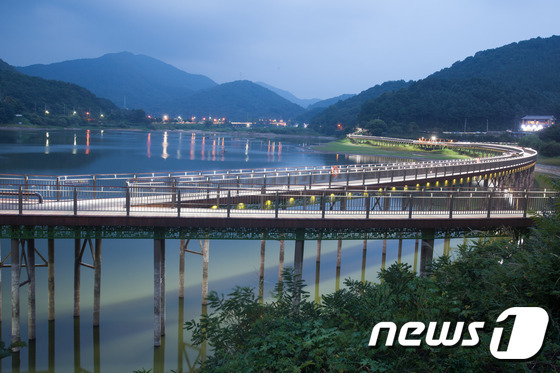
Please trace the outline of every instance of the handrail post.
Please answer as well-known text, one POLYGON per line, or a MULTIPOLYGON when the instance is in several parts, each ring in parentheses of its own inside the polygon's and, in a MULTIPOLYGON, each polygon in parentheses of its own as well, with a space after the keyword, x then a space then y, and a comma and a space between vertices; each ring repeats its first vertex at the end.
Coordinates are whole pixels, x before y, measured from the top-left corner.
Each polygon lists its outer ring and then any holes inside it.
MULTIPOLYGON (((220 204, 220 184, 217 185, 216 196, 216 206, 219 210, 220 204)), ((237 190, 237 194, 239 195, 239 187, 237 190)))
POLYGON ((492 205, 492 193, 489 193, 488 196, 488 205, 487 218, 490 218, 492 205))
POLYGON ((227 200, 227 218, 230 218, 231 206, 231 190, 228 189, 227 200))
POLYGON ((332 172, 329 172, 329 188, 331 188, 332 180, 332 172))
POLYGON ((19 215, 22 215, 23 211, 23 191, 22 186, 19 186, 18 195, 18 203, 19 215))
POLYGON ((131 198, 130 191, 130 187, 127 183, 125 194, 126 206, 126 216, 130 216, 131 198))
POLYGON ((368 196, 367 194, 365 202, 366 214, 366 219, 369 219, 370 211, 371 201, 371 197, 368 192, 368 196))
POLYGON ((181 190, 179 189, 177 189, 177 217, 180 217, 181 215, 181 190))
POLYGON ((452 219, 453 215, 453 207, 454 199, 454 195, 452 192, 450 195, 450 200, 449 215, 449 219, 452 219))
POLYGON ((60 200, 60 177, 57 177, 56 180, 56 199, 58 203, 60 200))
POLYGON ((409 211, 408 218, 410 219, 412 218, 413 206, 413 194, 411 193, 409 193, 409 211))
POLYGON ((322 192, 321 199, 321 205, 322 219, 326 218, 325 217, 325 211, 326 207, 325 202, 325 192, 322 192))
POLYGON ((279 193, 280 192, 276 191, 275 196, 275 218, 278 218, 279 204, 279 193))
POLYGON ((77 187, 74 187, 73 190, 73 204, 74 214, 76 217, 78 208, 77 206, 78 196, 77 191, 77 187))

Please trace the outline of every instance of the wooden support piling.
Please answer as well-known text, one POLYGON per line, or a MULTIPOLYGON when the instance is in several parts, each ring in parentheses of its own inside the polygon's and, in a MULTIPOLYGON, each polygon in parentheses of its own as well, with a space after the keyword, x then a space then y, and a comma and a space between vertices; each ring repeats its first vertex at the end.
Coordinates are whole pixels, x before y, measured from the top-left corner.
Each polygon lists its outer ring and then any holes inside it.
MULTIPOLYGON (((363 242, 362 261, 361 281, 364 282, 365 282, 365 271, 366 267, 367 247, 367 238, 364 238, 363 242)), ((366 237, 366 234, 364 234, 364 237, 366 237)))
POLYGON ((384 234, 382 249, 382 269, 385 269, 386 263, 386 257, 387 245, 387 241, 386 234, 384 234))
POLYGON ((423 230, 421 240, 420 265, 420 276, 424 276, 427 274, 428 270, 433 258, 434 241, 434 230, 423 230))
MULTIPOLYGON (((298 239, 295 241, 294 260, 294 281, 302 280, 303 261, 304 251, 304 239, 298 239)), ((294 301, 294 305, 299 304, 301 294, 296 294, 294 301)))
POLYGON ((165 240, 163 239, 154 239, 154 346, 159 347, 161 343, 163 317, 164 308, 162 304, 162 297, 164 296, 162 293, 162 279, 164 275, 162 272, 162 261, 164 260, 165 240))
POLYGON ((209 240, 205 239, 202 248, 203 260, 203 264, 202 299, 202 303, 203 305, 207 305, 208 288, 208 276, 209 254, 209 240))
POLYGON ((281 283, 283 282, 284 259, 285 251, 285 242, 284 240, 280 240, 279 260, 279 267, 278 282, 281 283))
MULTIPOLYGON (((19 297, 20 269, 19 240, 17 239, 11 239, 11 289, 12 311, 11 343, 20 342, 20 301, 19 297)), ((13 351, 18 353, 19 348, 15 347, 13 351)))
POLYGON ((95 239, 94 264, 94 297, 93 320, 93 327, 99 327, 100 311, 100 297, 101 275, 101 259, 102 239, 95 239))
POLYGON ((342 243, 342 239, 338 239, 337 248, 337 259, 336 268, 339 269, 340 269, 341 265, 341 259, 342 243))
POLYGON ((93 351, 94 369, 94 373, 100 373, 101 371, 101 366, 100 345, 100 328, 94 328, 93 333, 93 351))
POLYGON ((80 317, 80 282, 81 278, 80 273, 81 249, 81 239, 75 239, 75 243, 74 248, 75 248, 74 273, 74 309, 73 313, 74 317, 80 317))
POLYGON ((48 264, 47 262, 48 268, 48 321, 54 321, 55 317, 55 281, 54 277, 55 271, 54 262, 55 264, 54 257, 54 239, 48 239, 48 264))
POLYGON ((303 260, 304 244, 304 240, 297 240, 295 241, 294 262, 294 274, 297 280, 302 278, 303 260))
POLYGON ((402 250, 403 242, 402 238, 399 238, 398 245, 398 258, 397 260, 400 265, 402 258, 402 250))
POLYGON ((54 373, 55 371, 55 321, 53 320, 49 320, 48 323, 48 373, 54 373))
POLYGON ((263 302, 264 290, 264 278, 265 256, 265 252, 266 242, 264 239, 264 233, 262 233, 261 236, 260 256, 259 283, 259 297, 263 302))
POLYGON ((182 299, 184 298, 184 282, 185 276, 184 278, 185 262, 185 251, 186 247, 184 239, 180 239, 180 247, 179 268, 179 298, 182 299))
POLYGON ((78 317, 74 317, 73 322, 73 331, 74 353, 74 373, 82 373, 81 366, 81 353, 80 344, 81 340, 80 335, 80 320, 79 315, 78 317))
POLYGON ((35 240, 30 238, 27 242, 27 259, 28 287, 28 339, 33 342, 36 338, 36 293, 35 270, 35 240))
POLYGON ((419 244, 419 240, 418 236, 415 240, 414 258, 413 269, 415 273, 417 272, 418 264, 418 254, 419 244))
POLYGON ((322 233, 319 233, 319 236, 317 242, 317 249, 316 262, 318 262, 319 263, 321 259, 320 260, 321 256, 322 240, 322 233))

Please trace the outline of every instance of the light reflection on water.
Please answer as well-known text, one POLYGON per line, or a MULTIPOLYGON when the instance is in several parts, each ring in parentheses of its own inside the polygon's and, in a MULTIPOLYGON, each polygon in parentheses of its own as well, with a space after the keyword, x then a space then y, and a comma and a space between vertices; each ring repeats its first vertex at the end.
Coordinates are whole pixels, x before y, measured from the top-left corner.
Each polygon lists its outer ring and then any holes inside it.
MULTIPOLYGON (((92 328, 93 298, 93 271, 82 266, 81 287, 81 318, 73 318, 73 267, 74 249, 72 240, 55 240, 55 278, 56 322, 47 322, 47 274, 44 268, 37 268, 37 340, 20 352, 19 360, 7 358, 1 361, 2 371, 113 372, 129 372, 144 368, 155 371, 189 370, 202 351, 189 345, 191 335, 180 327, 183 321, 197 318, 201 313, 202 257, 190 254, 186 256, 184 310, 178 297, 179 279, 178 267, 179 241, 171 240, 166 241, 167 331, 161 348, 153 349, 153 244, 151 240, 102 240, 101 320, 99 328, 92 328)), ((47 138, 45 131, 0 131, 0 173, 51 174, 130 173, 218 169, 261 168, 388 162, 384 158, 365 156, 342 156, 312 152, 299 142, 278 138, 248 138, 217 134, 191 133, 153 131, 149 133, 130 131, 50 131, 47 138)), ((337 274, 337 241, 322 241, 320 265, 316 263, 317 241, 305 241, 303 275, 312 300, 341 286, 344 278, 377 281, 377 270, 398 260, 399 241, 386 241, 386 254, 383 260, 383 240, 372 240, 367 242, 367 256, 363 257, 363 241, 344 241, 340 269, 337 274)), ((210 244, 209 289, 228 294, 234 285, 250 286, 259 292, 260 241, 229 241, 213 240, 210 244)), ((264 295, 268 298, 279 278, 279 241, 266 241, 264 295)), ((10 341, 11 309, 9 269, 3 269, 1 334, 4 341, 10 341)), ((20 293, 21 305, 21 340, 27 340, 27 287, 23 286, 20 293)), ((415 240, 404 240, 400 251, 402 262, 414 263, 415 240)), ((293 265, 294 241, 285 241, 285 266, 293 265)), ((37 240, 36 247, 46 257, 46 240, 37 240)), ((10 248, 10 241, 3 239, 1 245, 3 259, 10 248)), ((443 240, 436 240, 434 255, 443 253, 443 240)), ((452 246, 462 242, 453 240, 452 246)))

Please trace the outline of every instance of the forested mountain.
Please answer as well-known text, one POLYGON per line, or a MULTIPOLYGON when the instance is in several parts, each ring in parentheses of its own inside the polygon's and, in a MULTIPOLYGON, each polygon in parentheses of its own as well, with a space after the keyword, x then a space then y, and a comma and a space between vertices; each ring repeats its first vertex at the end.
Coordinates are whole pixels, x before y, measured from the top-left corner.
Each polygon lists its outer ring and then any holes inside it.
POLYGON ((330 106, 314 116, 310 120, 310 126, 320 132, 328 134, 336 133, 338 124, 347 129, 353 127, 357 124, 358 118, 362 105, 369 100, 374 99, 385 93, 396 91, 409 86, 411 82, 402 81, 391 81, 375 86, 364 91, 357 95, 330 106))
POLYGON ((519 119, 526 115, 560 115, 560 36, 554 36, 546 39, 539 38, 511 44, 498 48, 481 52, 412 84, 408 89, 386 94, 365 103, 355 124, 366 126, 368 122, 380 119, 388 125, 388 129, 408 128, 415 123, 422 129, 461 130, 466 127, 467 131, 484 131, 488 123, 490 129, 515 129, 519 119))
POLYGON ((224 117, 231 121, 242 121, 264 119, 293 119, 304 111, 303 108, 281 97, 275 93, 257 84, 244 80, 227 83, 205 90, 200 91, 183 100, 173 102, 172 106, 179 110, 178 114, 186 118, 193 116, 198 118, 207 117, 224 117))
POLYGON ((18 67, 18 70, 29 75, 37 76, 47 79, 54 79, 74 83, 84 87, 97 95, 108 99, 120 107, 143 109, 148 112, 157 113, 170 110, 166 103, 174 100, 187 97, 197 91, 218 85, 206 76, 187 73, 163 62, 147 56, 122 52, 120 53, 107 54, 98 58, 73 60, 45 65, 33 65, 25 67, 18 67))
POLYGON ((16 114, 25 115, 21 118, 31 119, 36 124, 45 124, 49 122, 49 117, 66 115, 64 121, 57 124, 64 125, 75 123, 84 120, 87 112, 98 117, 102 114, 106 116, 120 110, 109 100, 99 98, 84 88, 74 84, 57 81, 49 81, 41 78, 29 76, 19 72, 0 59, 0 125, 14 120, 16 114), (76 115, 71 115, 75 109, 76 115))

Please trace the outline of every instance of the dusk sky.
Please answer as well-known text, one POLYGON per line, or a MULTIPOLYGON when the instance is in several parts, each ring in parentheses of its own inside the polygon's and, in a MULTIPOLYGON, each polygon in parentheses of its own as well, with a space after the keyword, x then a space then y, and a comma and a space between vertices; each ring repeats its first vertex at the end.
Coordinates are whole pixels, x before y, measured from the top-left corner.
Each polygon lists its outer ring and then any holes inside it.
POLYGON ((556 0, 346 0, 206 0, 202 1, 180 0, 2 0, 0 4, 0 58, 12 65, 23 66, 39 63, 44 64, 82 58, 95 58, 107 53, 126 51, 151 56, 191 73, 203 74, 220 83, 243 79, 263 82, 291 92, 300 98, 327 98, 346 93, 356 93, 389 80, 417 80, 483 50, 537 37, 548 37, 559 33, 560 1, 556 0))

